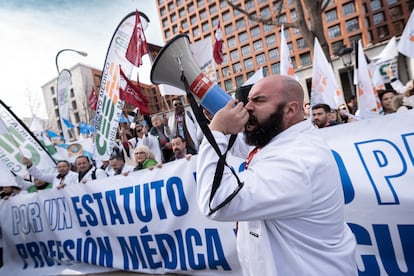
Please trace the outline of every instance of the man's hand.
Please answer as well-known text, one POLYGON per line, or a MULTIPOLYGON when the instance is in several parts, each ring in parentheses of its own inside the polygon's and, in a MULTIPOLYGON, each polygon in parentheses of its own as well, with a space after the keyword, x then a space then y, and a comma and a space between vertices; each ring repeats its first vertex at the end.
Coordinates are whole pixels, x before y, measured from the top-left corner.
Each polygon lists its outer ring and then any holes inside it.
POLYGON ((247 122, 249 118, 249 113, 244 107, 243 103, 233 99, 228 102, 225 106, 214 115, 213 119, 210 124, 210 129, 215 131, 219 131, 225 134, 236 134, 244 130, 247 122))
POLYGON ((23 157, 23 161, 22 159, 24 166, 25 164, 27 168, 30 168, 32 165, 32 163, 30 159, 26 157, 23 157))

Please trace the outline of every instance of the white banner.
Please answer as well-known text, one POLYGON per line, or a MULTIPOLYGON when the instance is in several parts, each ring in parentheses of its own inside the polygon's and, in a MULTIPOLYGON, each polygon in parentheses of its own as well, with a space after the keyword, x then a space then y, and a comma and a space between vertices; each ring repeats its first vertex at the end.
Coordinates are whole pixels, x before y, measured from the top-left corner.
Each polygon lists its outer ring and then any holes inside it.
MULTIPOLYGON (((199 212, 195 199, 196 195, 195 168, 197 155, 189 161, 183 160, 165 164, 162 169, 146 170, 132 173, 127 177, 121 175, 83 185, 68 186, 61 190, 47 190, 34 194, 19 195, 5 201, 0 201, 0 209, 4 256, 4 267, 0 269, 0 275, 47 275, 69 272, 93 273, 108 267, 120 270, 140 271, 146 273, 175 273, 195 275, 241 275, 235 247, 235 224, 210 221, 199 212), (95 264, 89 266, 81 263, 95 264)), ((345 203, 346 221, 355 235, 357 242, 357 264, 360 275, 411 275, 414 271, 414 190, 412 186, 414 182, 414 110, 357 122, 320 129, 331 147, 341 173, 345 203)), ((236 169, 242 167, 241 160, 229 160, 236 169)))

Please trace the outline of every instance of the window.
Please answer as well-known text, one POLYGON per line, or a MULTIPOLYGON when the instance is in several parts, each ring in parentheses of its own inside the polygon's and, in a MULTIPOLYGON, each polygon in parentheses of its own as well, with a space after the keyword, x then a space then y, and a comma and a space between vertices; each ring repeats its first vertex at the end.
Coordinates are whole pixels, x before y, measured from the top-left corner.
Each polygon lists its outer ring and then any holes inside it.
POLYGON ((263 49, 263 44, 262 40, 257 40, 259 41, 255 41, 253 44, 253 47, 255 51, 257 51, 263 49))
POLYGON ((290 14, 292 20, 296 20, 297 17, 296 12, 295 10, 292 10, 290 14))
POLYGON ((252 38, 260 36, 260 27, 258 26, 255 27, 250 30, 250 31, 252 38))
POLYGON ((214 26, 216 28, 218 26, 219 22, 219 18, 217 17, 216 17, 212 19, 212 26, 214 26))
POLYGON ((380 0, 371 0, 370 6, 372 11, 376 11, 380 9, 381 9, 382 5, 380 0))
POLYGON ((300 34, 300 32, 299 28, 295 28, 293 29, 294 31, 294 35, 296 35, 300 34))
POLYGON ((161 16, 165 16, 167 13, 166 9, 165 8, 161 8, 160 12, 161 16))
POLYGON ((197 17, 194 15, 190 17, 190 20, 192 25, 196 24, 197 20, 197 17))
POLYGON ((49 89, 51 90, 51 95, 54 95, 55 94, 55 90, 53 86, 49 89))
POLYGON ((284 29, 284 33, 285 39, 290 39, 291 36, 290 35, 289 28, 285 28, 287 29, 284 29))
POLYGON ((267 7, 265 8, 260 10, 260 16, 263 17, 268 17, 272 14, 270 14, 270 10, 269 7, 267 7))
POLYGON ((220 1, 220 8, 224 8, 228 6, 228 3, 225 1, 220 1))
POLYGON ((297 46, 299 50, 301 50, 305 48, 305 42, 303 38, 301 38, 297 40, 297 46))
POLYGON ((248 40, 248 36, 246 32, 244 32, 240 34, 239 37, 240 42, 243 42, 248 40))
POLYGON ((244 60, 244 66, 246 70, 250 69, 254 67, 253 59, 251 58, 244 60))
POLYGON ((379 38, 383 38, 387 36, 389 36, 389 31, 387 26, 385 26, 377 28, 377 31, 379 38))
POLYGON ((383 23, 385 19, 384 18, 384 13, 382 12, 376 14, 374 14, 373 19, 374 26, 375 25, 377 25, 383 23))
POLYGON ((250 10, 250 9, 254 8, 255 5, 254 0, 248 0, 250 1, 246 1, 245 4, 245 8, 246 10, 250 10))
POLYGON ((266 39, 266 45, 268 46, 272 46, 270 45, 276 44, 276 36, 274 35, 269 35, 271 36, 267 36, 266 39))
POLYGON ((72 103, 72 110, 77 110, 77 105, 76 101, 72 101, 71 105, 72 103))
POLYGON ((227 35, 231 35, 234 31, 233 26, 231 23, 229 26, 228 24, 225 28, 225 34, 227 35))
POLYGON ((275 63, 277 64, 272 64, 271 68, 272 72, 272 74, 280 74, 280 63, 275 63))
POLYGON ((206 22, 202 24, 202 28, 203 32, 206 32, 210 30, 210 26, 208 22, 206 22))
POLYGON ((231 51, 230 54, 232 60, 238 59, 239 58, 239 54, 238 50, 233 50, 235 51, 231 51))
POLYGON ((264 28, 263 26, 264 30, 264 32, 268 32, 273 30, 274 28, 274 26, 272 25, 268 25, 264 24, 264 28))
POLYGON ((343 6, 343 15, 347 15, 351 14, 355 12, 355 6, 353 2, 350 2, 344 5, 343 6))
POLYGON ((223 21, 227 21, 230 20, 231 17, 230 12, 227 12, 223 14, 223 21))
POLYGON ((197 27, 193 29, 193 36, 195 36, 196 37, 200 35, 200 32, 199 27, 197 27))
POLYGON ((171 15, 171 22, 176 22, 177 21, 177 17, 176 14, 172 14, 174 15, 171 15))
POLYGON ((171 10, 169 11, 174 10, 174 4, 172 1, 168 6, 168 9, 171 10))
POLYGON ((207 14, 206 10, 202 10, 199 15, 201 20, 205 19, 206 17, 207 19, 207 14))
POLYGON ((310 53, 307 53, 300 55, 300 62, 302 66, 310 65, 311 63, 311 58, 310 53))
POLYGON ((394 32, 400 34, 402 33, 405 26, 404 21, 398 21, 394 23, 393 22, 394 28, 394 32))
POLYGON ((332 38, 337 37, 341 35, 341 31, 339 25, 335 25, 335 26, 328 28, 328 34, 329 38, 332 38))
POLYGON ((235 63, 233 66, 233 72, 238 73, 236 72, 241 72, 242 68, 241 63, 237 62, 239 63, 235 63))
POLYGON ((230 91, 233 90, 233 84, 231 79, 229 80, 227 80, 224 82, 226 91, 230 91))
POLYGON ((246 56, 250 54, 250 47, 249 45, 245 45, 247 46, 243 46, 241 49, 243 57, 244 56, 246 56))
POLYGON ((287 22, 287 18, 285 14, 281 15, 278 17, 278 22, 281 23, 286 23, 287 22))
POLYGON ((273 49, 268 52, 269 58, 271 60, 275 60, 279 58, 279 56, 278 49, 273 49))
POLYGON ((327 11, 325 15, 326 22, 329 22, 334 21, 338 19, 337 12, 337 10, 336 9, 332 9, 334 10, 327 11))
POLYGON ((266 61, 265 54, 263 53, 256 56, 256 64, 261 65, 259 64, 264 64, 266 61))
POLYGON ((186 14, 185 9, 181 9, 179 12, 180 17, 183 18, 187 15, 186 14))
POLYGON ((227 44, 229 48, 236 46, 236 41, 234 37, 231 38, 227 40, 227 44))
POLYGON ((289 43, 287 43, 287 45, 289 49, 289 53, 293 51, 293 47, 291 42, 289 43))
POLYGON ((191 4, 189 4, 188 9, 189 14, 190 13, 194 12, 195 8, 194 10, 194 6, 191 2, 191 4))
POLYGON ((269 76, 269 70, 267 66, 264 66, 263 69, 263 75, 266 76, 264 77, 269 76))
POLYGON ((217 7, 215 4, 209 7, 210 16, 211 15, 217 12, 217 7))
POLYGON ((361 34, 360 34, 353 36, 349 37, 350 43, 350 45, 356 45, 356 43, 360 40, 362 40, 362 38, 361 34))
POLYGON ((230 75, 230 71, 229 67, 225 66, 227 67, 222 68, 222 75, 225 76, 229 76, 230 75))
POLYGON ((236 86, 238 87, 242 86, 243 82, 244 84, 244 78, 242 74, 241 76, 237 76, 235 80, 236 80, 236 86))
POLYGON ((358 18, 356 18, 346 21, 346 28, 348 32, 352 32, 359 29, 359 27, 358 18))
POLYGON ((58 99, 54 98, 51 100, 53 101, 53 105, 56 106, 57 104, 57 100, 58 99))
POLYGON ((398 6, 394 7, 390 9, 390 14, 392 20, 397 19, 401 17, 403 13, 402 14, 401 6, 398 6))
POLYGON ((237 30, 241 29, 245 27, 245 22, 244 18, 242 18, 236 21, 236 28, 237 30))
POLYGON ((204 1, 202 0, 198 0, 197 3, 197 7, 199 8, 203 6, 204 5, 204 1))
POLYGON ((332 48, 332 51, 335 52, 344 47, 344 45, 343 40, 341 40, 336 42, 335 42, 331 44, 332 48))
POLYGON ((188 28, 188 24, 187 20, 185 20, 181 22, 181 25, 182 29, 187 29, 188 28))
POLYGON ((165 18, 162 22, 163 27, 167 27, 169 24, 168 20, 166 19, 165 18))

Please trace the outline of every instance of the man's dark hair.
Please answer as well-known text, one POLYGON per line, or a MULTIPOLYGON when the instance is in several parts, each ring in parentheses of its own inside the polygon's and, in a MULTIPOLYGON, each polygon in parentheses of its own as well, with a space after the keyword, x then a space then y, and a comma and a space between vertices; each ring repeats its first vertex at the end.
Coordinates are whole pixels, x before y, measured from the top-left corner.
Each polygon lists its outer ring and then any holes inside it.
POLYGON ((382 100, 385 94, 389 93, 393 93, 395 96, 396 92, 397 91, 390 89, 386 89, 388 90, 379 90, 377 91, 378 95, 379 98, 382 103, 382 100))
POLYGON ((312 110, 318 109, 322 108, 326 113, 329 113, 331 110, 330 106, 326 104, 322 103, 318 103, 320 104, 317 104, 313 106, 312 105, 312 110))
POLYGON ((172 137, 171 141, 173 139, 180 138, 182 142, 186 142, 185 138, 184 138, 180 135, 174 135, 176 136, 172 137))

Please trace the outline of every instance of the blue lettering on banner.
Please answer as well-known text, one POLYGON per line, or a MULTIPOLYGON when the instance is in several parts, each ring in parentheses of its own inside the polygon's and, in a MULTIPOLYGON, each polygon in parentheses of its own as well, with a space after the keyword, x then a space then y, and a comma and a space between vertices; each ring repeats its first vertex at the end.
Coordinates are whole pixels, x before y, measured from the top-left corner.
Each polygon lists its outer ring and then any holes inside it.
POLYGON ((18 235, 22 233, 25 234, 32 232, 34 233, 43 231, 42 221, 40 215, 40 205, 37 203, 31 203, 26 205, 24 204, 17 206, 12 206, 11 210, 12 212, 13 231, 13 235, 18 235))
POLYGON ((48 220, 49 227, 51 231, 59 230, 68 229, 72 228, 72 219, 68 204, 65 197, 56 198, 44 201, 44 206, 45 214, 48 220))
POLYGON ((168 218, 168 214, 176 217, 183 216, 189 212, 189 205, 186 198, 182 180, 178 177, 173 176, 166 180, 158 180, 117 190, 109 190, 104 193, 84 194, 80 196, 75 196, 71 198, 73 207, 80 226, 85 227, 105 225, 122 225, 126 223, 133 224, 137 221, 146 223, 152 220, 155 210, 152 210, 151 203, 156 207, 156 211, 159 219, 163 220, 168 218), (134 214, 131 210, 135 210, 134 214))
POLYGON ((407 172, 407 164, 401 152, 395 144, 390 141, 382 139, 373 140, 357 143, 355 145, 356 147, 364 168, 369 178, 375 192, 377 199, 379 205, 388 204, 399 204, 399 200, 391 181, 392 179, 400 177, 407 172), (398 160, 401 162, 394 162, 390 164, 389 160, 398 160))
MULTIPOLYGON (((23 269, 27 269, 49 267, 56 265, 68 264, 72 264, 74 261, 109 267, 113 267, 113 255, 109 237, 104 237, 90 238, 92 237, 81 238, 74 240, 66 240, 62 241, 58 240, 49 240, 45 242, 32 242, 16 244, 16 248, 19 255, 23 262, 23 269)), ((86 236, 90 235, 89 230, 86 236)))
POLYGON ((353 200, 355 196, 355 192, 349 175, 345 167, 345 165, 341 157, 336 151, 332 150, 332 153, 337 164, 339 171, 341 179, 342 187, 344 196, 344 200, 345 204, 349 203, 353 200))
POLYGON ((117 237, 121 247, 123 255, 124 270, 155 269, 162 267, 173 270, 204 270, 208 267, 213 270, 232 270, 228 262, 227 262, 217 229, 204 229, 204 236, 194 228, 188 228, 183 234, 183 229, 175 230, 173 235, 164 233, 158 234, 151 234, 146 226, 140 230, 141 236, 131 236, 127 237, 121 236, 117 237), (202 244, 205 240, 205 245, 202 244))
MULTIPOLYGON (((378 262, 381 261, 384 268, 388 275, 410 275, 414 274, 414 250, 413 252, 414 244, 414 225, 397 225, 397 229, 399 234, 400 240, 399 244, 402 246, 402 251, 406 267, 402 269, 397 261, 397 259, 390 232, 389 225, 383 224, 374 224, 372 226, 376 245, 378 248, 379 256, 373 255, 360 255, 364 267, 364 271, 359 268, 359 275, 380 275, 380 266, 378 262), (379 257, 380 260, 376 259, 379 257)), ((358 224, 348 223, 349 226, 356 237, 357 245, 368 246, 373 246, 374 243, 370 235, 368 230, 358 224)))

